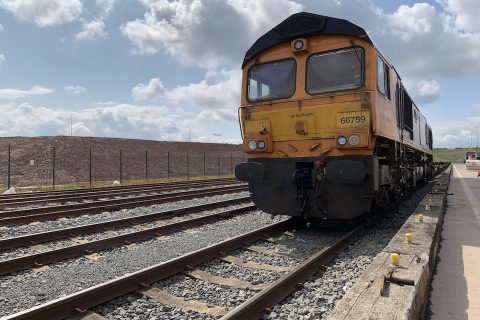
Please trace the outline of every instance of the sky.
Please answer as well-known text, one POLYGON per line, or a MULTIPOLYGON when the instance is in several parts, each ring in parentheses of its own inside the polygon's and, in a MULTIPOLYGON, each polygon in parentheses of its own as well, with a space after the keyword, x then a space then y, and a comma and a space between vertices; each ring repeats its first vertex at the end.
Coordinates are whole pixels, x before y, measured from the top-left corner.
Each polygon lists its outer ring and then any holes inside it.
POLYGON ((241 143, 236 110, 240 104, 241 64, 245 53, 255 40, 293 13, 305 11, 349 20, 364 28, 376 45, 397 70, 411 95, 433 129, 434 147, 476 147, 480 113, 480 0, 434 0, 421 2, 408 0, 118 0, 0 0, 0 136, 29 136, 62 135, 114 137, 160 140, 241 143))

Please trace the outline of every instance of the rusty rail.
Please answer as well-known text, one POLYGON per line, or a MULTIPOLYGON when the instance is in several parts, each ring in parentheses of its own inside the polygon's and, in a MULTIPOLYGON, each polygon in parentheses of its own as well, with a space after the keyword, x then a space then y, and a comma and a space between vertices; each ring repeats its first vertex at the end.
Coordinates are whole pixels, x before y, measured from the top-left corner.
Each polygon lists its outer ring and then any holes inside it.
POLYGON ((190 228, 205 224, 214 222, 220 219, 246 213, 255 209, 254 205, 247 204, 241 207, 223 212, 211 214, 193 219, 137 231, 100 240, 93 241, 86 243, 48 251, 36 254, 21 257, 8 260, 0 261, 0 275, 4 275, 13 272, 36 267, 70 258, 77 257, 83 255, 110 248, 128 244, 168 233, 176 232, 186 228, 190 228))
POLYGON ((259 319, 263 315, 269 313, 273 307, 294 291, 297 290, 308 277, 318 272, 320 267, 324 266, 329 262, 335 258, 337 254, 341 251, 363 231, 365 226, 361 225, 348 233, 335 243, 321 250, 296 267, 295 269, 279 279, 268 287, 222 317, 221 320, 230 320, 259 319))
POLYGON ((118 190, 90 190, 78 192, 47 195, 38 195, 32 194, 25 197, 8 197, 0 198, 0 207, 9 207, 33 205, 40 204, 62 202, 92 200, 103 198, 111 198, 146 193, 154 193, 158 192, 192 188, 230 184, 235 184, 239 182, 232 180, 224 180, 220 181, 211 181, 182 183, 162 184, 145 187, 126 188, 118 190))
POLYGON ((32 234, 16 237, 0 239, 0 250, 3 250, 51 241, 73 237, 88 233, 99 232, 106 230, 138 224, 166 219, 173 217, 221 207, 225 207, 243 202, 250 201, 250 196, 235 199, 220 201, 199 205, 188 206, 160 212, 114 220, 98 223, 78 226, 51 231, 32 234))
POLYGON ((133 190, 141 188, 164 186, 164 187, 173 186, 184 184, 198 183, 211 182, 222 182, 237 181, 232 178, 220 178, 218 179, 202 179, 186 181, 168 182, 153 183, 147 184, 133 185, 113 186, 93 188, 85 188, 62 190, 41 191, 33 192, 26 192, 11 194, 0 194, 0 199, 19 198, 37 197, 41 196, 45 197, 53 195, 72 194, 94 192, 98 192, 107 191, 105 192, 118 191, 127 189, 129 190, 133 190))
POLYGON ((86 214, 94 214, 106 211, 110 211, 128 208, 151 205, 190 199, 244 191, 247 190, 246 186, 237 186, 213 188, 201 190, 186 191, 159 195, 152 195, 132 198, 104 200, 91 203, 86 203, 71 205, 61 205, 49 207, 6 211, 0 213, 0 226, 10 225, 38 221, 83 215, 86 214))

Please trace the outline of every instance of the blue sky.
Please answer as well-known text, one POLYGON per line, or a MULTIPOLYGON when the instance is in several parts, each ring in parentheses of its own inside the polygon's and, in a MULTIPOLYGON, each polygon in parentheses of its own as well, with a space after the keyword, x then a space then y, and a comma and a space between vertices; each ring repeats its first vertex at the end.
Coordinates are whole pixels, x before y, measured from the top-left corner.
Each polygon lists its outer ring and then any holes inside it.
POLYGON ((401 1, 397 0, 180 0, 0 0, 0 136, 26 136, 70 134, 70 118, 73 125, 73 135, 103 136, 165 140, 187 140, 190 127, 192 141, 240 142, 236 111, 239 103, 240 85, 240 66, 244 53, 255 40, 292 13, 305 11, 347 19, 363 27, 401 75, 409 91, 433 128, 435 147, 469 146, 471 136, 476 143, 476 126, 480 124, 480 99, 477 95, 480 72, 480 2, 472 0, 401 1))

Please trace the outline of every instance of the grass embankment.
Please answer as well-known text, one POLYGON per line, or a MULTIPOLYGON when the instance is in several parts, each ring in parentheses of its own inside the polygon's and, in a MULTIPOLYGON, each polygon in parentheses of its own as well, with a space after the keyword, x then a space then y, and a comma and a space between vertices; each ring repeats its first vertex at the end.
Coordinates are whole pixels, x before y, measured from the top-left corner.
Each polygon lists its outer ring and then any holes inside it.
POLYGON ((465 157, 465 153, 468 151, 475 151, 475 148, 467 149, 468 148, 450 149, 435 149, 434 147, 433 152, 433 157, 434 161, 439 162, 440 162, 462 163, 465 157))

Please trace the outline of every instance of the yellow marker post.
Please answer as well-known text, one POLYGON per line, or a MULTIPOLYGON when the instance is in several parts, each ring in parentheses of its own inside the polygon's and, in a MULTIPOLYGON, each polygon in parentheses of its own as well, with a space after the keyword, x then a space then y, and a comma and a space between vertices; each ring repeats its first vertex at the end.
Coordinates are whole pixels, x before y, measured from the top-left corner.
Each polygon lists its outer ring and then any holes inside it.
POLYGON ((405 236, 405 241, 409 243, 413 242, 412 241, 412 234, 410 233, 406 233, 405 236))
POLYGON ((420 211, 418 215, 417 218, 418 216, 418 221, 420 222, 424 222, 423 221, 424 216, 423 215, 420 211))
POLYGON ((431 207, 430 209, 432 203, 432 199, 430 198, 429 198, 427 203, 425 207, 425 210, 428 211, 431 209, 431 207))
POLYGON ((397 266, 399 265, 399 255, 396 253, 391 253, 390 257, 392 265, 397 266))

